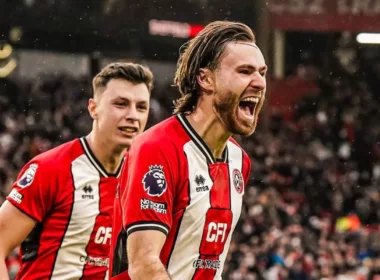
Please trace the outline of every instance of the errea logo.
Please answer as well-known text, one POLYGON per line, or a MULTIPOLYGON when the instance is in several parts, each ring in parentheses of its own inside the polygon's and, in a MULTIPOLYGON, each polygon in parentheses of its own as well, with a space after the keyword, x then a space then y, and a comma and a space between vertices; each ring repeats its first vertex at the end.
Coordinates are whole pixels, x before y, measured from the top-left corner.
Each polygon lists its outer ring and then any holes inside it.
POLYGON ((82 190, 83 190, 82 199, 94 199, 94 195, 92 194, 93 190, 92 186, 90 185, 85 185, 82 190))
POLYGON ((209 191, 209 188, 206 184, 205 186, 206 180, 202 175, 196 175, 194 180, 197 185, 196 190, 196 192, 202 192, 209 191))

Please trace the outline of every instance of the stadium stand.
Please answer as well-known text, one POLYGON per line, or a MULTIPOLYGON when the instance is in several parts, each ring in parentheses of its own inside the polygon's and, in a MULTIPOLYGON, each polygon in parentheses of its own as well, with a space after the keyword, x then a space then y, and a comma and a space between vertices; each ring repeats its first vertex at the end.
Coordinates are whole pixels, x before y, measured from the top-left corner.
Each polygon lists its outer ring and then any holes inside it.
MULTIPOLYGON (((268 126, 260 125, 257 132, 248 139, 238 139, 249 153, 253 162, 252 178, 246 190, 244 209, 232 242, 225 270, 225 279, 239 280, 268 279, 306 279, 374 279, 376 273, 380 273, 380 235, 378 224, 380 216, 379 205, 380 157, 379 101, 371 87, 366 76, 358 75, 359 71, 348 71, 340 61, 338 57, 328 64, 329 74, 323 74, 325 67, 318 69, 318 92, 306 95, 295 103, 291 119, 275 113, 271 114, 268 126)), ((5 79, 0 80, 0 184, 3 200, 23 164, 36 155, 63 142, 88 132, 90 123, 87 111, 87 98, 92 95, 88 77, 74 78, 63 74, 52 76, 45 75, 33 81, 5 79)), ((168 116, 171 110, 171 101, 160 97, 165 95, 153 92, 151 125, 168 116)), ((13 276, 18 267, 17 250, 8 260, 10 272, 13 276)))

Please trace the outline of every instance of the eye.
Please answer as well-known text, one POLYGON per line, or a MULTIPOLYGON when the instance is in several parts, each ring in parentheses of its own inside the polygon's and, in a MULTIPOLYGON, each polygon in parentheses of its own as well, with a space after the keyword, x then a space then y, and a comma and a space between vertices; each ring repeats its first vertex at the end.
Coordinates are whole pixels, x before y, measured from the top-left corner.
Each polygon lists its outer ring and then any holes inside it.
POLYGON ((114 104, 119 107, 123 107, 127 105, 126 104, 125 102, 115 102, 114 104))
POLYGON ((266 76, 266 71, 262 71, 264 72, 260 72, 260 75, 264 77, 266 76))
POLYGON ((240 75, 241 74, 248 75, 250 74, 250 71, 246 69, 243 69, 239 70, 240 75))
POLYGON ((137 109, 141 111, 145 111, 149 108, 145 105, 140 105, 136 107, 139 108, 137 109))

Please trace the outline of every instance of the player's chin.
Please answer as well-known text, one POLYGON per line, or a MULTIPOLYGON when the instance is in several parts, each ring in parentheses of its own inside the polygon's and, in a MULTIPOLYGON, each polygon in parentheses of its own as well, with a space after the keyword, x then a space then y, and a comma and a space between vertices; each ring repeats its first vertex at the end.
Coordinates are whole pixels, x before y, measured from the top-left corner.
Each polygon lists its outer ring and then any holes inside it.
POLYGON ((253 134, 255 130, 255 127, 249 126, 251 127, 244 126, 240 126, 242 127, 239 127, 235 129, 235 133, 233 134, 237 135, 244 136, 249 136, 253 134))
POLYGON ((123 148, 124 149, 129 149, 131 147, 133 140, 127 140, 129 141, 124 141, 119 143, 119 147, 123 148))
POLYGON ((134 137, 118 136, 120 137, 116 137, 114 142, 115 142, 116 145, 123 148, 129 148, 131 145, 133 141, 134 137))
POLYGON ((256 126, 256 122, 237 121, 236 121, 232 132, 234 133, 232 134, 243 136, 249 136, 253 134, 255 130, 256 126))

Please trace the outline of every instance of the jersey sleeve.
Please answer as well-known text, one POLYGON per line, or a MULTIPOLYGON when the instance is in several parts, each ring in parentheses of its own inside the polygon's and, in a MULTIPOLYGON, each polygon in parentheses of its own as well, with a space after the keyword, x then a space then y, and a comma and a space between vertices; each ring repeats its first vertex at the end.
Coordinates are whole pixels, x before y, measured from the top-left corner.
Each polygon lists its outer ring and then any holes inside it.
POLYGON ((145 143, 147 144, 139 146, 135 149, 132 149, 128 155, 126 168, 124 170, 125 174, 121 175, 127 179, 121 181, 121 186, 124 190, 121 199, 121 204, 123 215, 123 224, 128 235, 135 231, 146 230, 157 230, 162 232, 167 235, 172 225, 172 215, 173 201, 175 194, 178 166, 178 161, 174 152, 167 146, 145 143))
POLYGON ((38 222, 42 222, 46 214, 50 210, 52 202, 52 192, 48 183, 48 178, 52 171, 47 171, 43 164, 37 161, 32 161, 25 165, 22 169, 13 185, 10 193, 7 197, 8 201, 21 211, 38 222))

